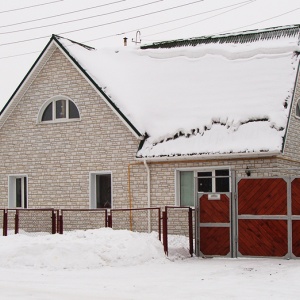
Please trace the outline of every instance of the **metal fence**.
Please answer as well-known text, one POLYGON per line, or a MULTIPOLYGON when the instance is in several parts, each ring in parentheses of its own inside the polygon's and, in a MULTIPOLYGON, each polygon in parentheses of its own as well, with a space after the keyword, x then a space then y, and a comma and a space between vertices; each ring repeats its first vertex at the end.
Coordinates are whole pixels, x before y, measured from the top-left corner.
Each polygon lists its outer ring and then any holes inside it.
POLYGON ((168 234, 177 234, 189 236, 189 250, 191 255, 193 255, 193 228, 194 224, 193 219, 193 209, 186 207, 166 206, 163 213, 159 207, 151 208, 121 209, 64 209, 60 210, 50 209, 1 209, 0 214, 0 221, 3 226, 3 235, 14 234, 53 234, 58 233, 62 234, 66 231, 94 229, 108 227, 139 232, 146 232, 157 231, 159 240, 161 240, 161 233, 163 228, 163 242, 165 253, 168 254, 168 234))
POLYGON ((107 216, 108 214, 106 209, 61 209, 60 213, 58 225, 58 232, 62 234, 65 231, 81 230, 94 229, 105 227, 107 227, 107 216))
POLYGON ((111 209, 108 217, 109 223, 108 221, 108 226, 114 229, 125 229, 138 232, 147 232, 154 231, 158 232, 159 240, 161 240, 161 208, 137 208, 135 209, 111 209))
POLYGON ((52 234, 56 233, 56 220, 58 215, 58 211, 53 209, 4 209, 3 212, 2 222, 3 226, 3 235, 6 236, 9 234, 16 234, 20 233, 27 234, 36 234, 34 233, 43 234, 52 234))

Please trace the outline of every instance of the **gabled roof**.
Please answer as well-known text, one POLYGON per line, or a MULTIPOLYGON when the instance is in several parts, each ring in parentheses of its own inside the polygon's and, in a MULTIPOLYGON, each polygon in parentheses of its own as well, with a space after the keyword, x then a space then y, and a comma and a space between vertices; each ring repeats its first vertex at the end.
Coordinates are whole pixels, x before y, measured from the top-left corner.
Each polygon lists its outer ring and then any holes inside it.
POLYGON ((137 158, 213 156, 244 154, 272 154, 281 152, 287 128, 299 62, 299 25, 272 29, 193 39, 193 44, 178 42, 165 43, 166 48, 158 49, 129 49, 124 47, 119 49, 103 49, 99 50, 56 36, 51 38, 89 81, 96 90, 127 125, 138 136, 144 136, 145 140, 141 143, 137 158))
POLYGON ((299 61, 299 25, 251 33, 244 33, 197 39, 199 43, 172 48, 135 50, 123 48, 95 50, 88 53, 83 47, 69 47, 65 39, 61 41, 63 45, 69 52, 103 90, 115 104, 143 135, 147 136, 136 156, 142 158, 186 156, 227 155, 242 153, 260 154, 281 153, 290 111, 299 61))
MULTIPOLYGON (((0 113, 0 128, 2 127, 10 113, 15 107, 24 94, 30 86, 33 81, 42 69, 46 62, 57 48, 60 49, 82 74, 91 84, 102 97, 106 102, 115 112, 126 125, 134 134, 136 137, 141 138, 141 134, 133 125, 127 118, 109 98, 98 85, 81 66, 69 53, 67 49, 61 44, 59 40, 63 38, 56 35, 52 35, 49 41, 38 57, 17 88, 8 101, 2 109, 0 113)), ((66 40, 72 45, 76 45, 88 51, 96 50, 95 48, 67 39, 66 40)))

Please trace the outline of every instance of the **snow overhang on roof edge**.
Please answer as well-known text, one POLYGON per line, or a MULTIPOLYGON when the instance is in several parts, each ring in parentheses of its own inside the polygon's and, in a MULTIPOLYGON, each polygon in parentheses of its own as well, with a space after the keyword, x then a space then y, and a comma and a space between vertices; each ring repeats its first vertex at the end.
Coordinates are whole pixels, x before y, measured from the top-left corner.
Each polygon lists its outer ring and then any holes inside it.
POLYGON ((222 160, 241 159, 245 159, 252 158, 250 159, 268 157, 268 158, 273 157, 281 157, 282 153, 279 151, 270 151, 268 152, 243 153, 221 154, 214 154, 192 155, 172 156, 150 157, 136 157, 135 159, 139 161, 147 161, 151 162, 151 161, 155 162, 164 161, 190 161, 195 160, 199 161, 212 160, 222 160))

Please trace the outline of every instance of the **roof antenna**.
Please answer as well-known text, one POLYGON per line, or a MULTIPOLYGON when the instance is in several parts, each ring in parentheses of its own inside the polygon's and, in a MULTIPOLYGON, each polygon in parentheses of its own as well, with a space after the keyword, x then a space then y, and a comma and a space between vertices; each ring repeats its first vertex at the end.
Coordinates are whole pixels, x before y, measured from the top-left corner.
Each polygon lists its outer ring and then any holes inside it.
POLYGON ((141 43, 141 33, 139 30, 136 32, 136 36, 135 41, 132 37, 132 42, 133 42, 137 45, 139 43, 141 43))
POLYGON ((125 37, 123 39, 124 46, 127 46, 127 39, 129 38, 125 37))

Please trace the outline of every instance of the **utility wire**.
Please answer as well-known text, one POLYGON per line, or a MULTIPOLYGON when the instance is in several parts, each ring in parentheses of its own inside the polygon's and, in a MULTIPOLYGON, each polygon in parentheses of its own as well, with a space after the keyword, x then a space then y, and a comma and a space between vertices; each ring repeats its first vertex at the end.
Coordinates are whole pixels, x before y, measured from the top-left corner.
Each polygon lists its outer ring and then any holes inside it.
MULTIPOLYGON (((84 43, 91 42, 97 40, 118 36, 130 33, 135 32, 138 30, 141 30, 150 28, 162 25, 167 23, 176 22, 176 21, 189 18, 203 14, 206 14, 215 11, 234 6, 239 5, 243 3, 249 2, 249 0, 242 2, 214 9, 195 14, 179 18, 174 19, 167 21, 151 25, 136 29, 119 33, 109 35, 98 38, 88 40, 81 42, 84 43)), ((27 55, 41 52, 39 51, 33 51, 35 52, 30 52, 19 54, 2 57, 0 57, 0 59, 12 58, 15 57, 27 55)), ((150 40, 153 41, 157 41, 155 40, 150 40)), ((123 0, 121 1, 125 1, 127 0, 123 0)))
POLYGON ((35 7, 46 5, 51 4, 58 2, 65 1, 63 0, 55 0, 57 1, 53 1, 45 3, 33 5, 25 7, 18 8, 14 9, 12 9, 4 11, 0 11, 0 14, 3 13, 11 12, 15 11, 22 10, 35 7))
POLYGON ((198 21, 194 22, 181 26, 170 29, 163 31, 151 34, 145 35, 145 37, 151 36, 159 34, 176 30, 190 26, 207 20, 214 18, 232 11, 240 8, 247 5, 251 4, 257 0, 250 0, 252 1, 247 1, 247 2, 243 4, 225 11, 209 17, 203 19, 198 21))
POLYGON ((214 9, 199 13, 183 17, 174 19, 167 21, 151 25, 143 27, 140 27, 137 29, 132 30, 119 33, 101 37, 84 41, 82 42, 84 43, 93 41, 107 38, 111 37, 118 36, 130 33, 135 32, 139 30, 142 30, 170 23, 185 19, 187 19, 196 16, 220 10, 230 7, 239 5, 245 3, 247 3, 251 0, 248 0, 243 2, 242 2, 226 6, 215 9, 214 9))
POLYGON ((41 53, 41 51, 35 51, 31 52, 23 53, 20 54, 12 55, 1 57, 0 56, 0 60, 3 59, 11 58, 16 57, 23 56, 36 53, 41 53))
POLYGON ((65 21, 52 24, 45 25, 34 27, 18 30, 9 31, 5 32, 0 32, 0 36, 2 34, 8 34, 13 33, 26 31, 43 28, 50 27, 63 24, 76 22, 88 19, 96 18, 97 17, 109 15, 117 13, 134 9, 150 5, 160 2, 164 1, 162 0, 158 0, 151 2, 140 5, 135 6, 127 8, 114 11, 97 15, 85 17, 73 20, 65 21))
MULTIPOLYGON (((205 0, 200 0, 196 1, 181 5, 172 7, 170 8, 160 10, 153 12, 140 15, 123 19, 115 21, 105 23, 93 26, 83 28, 75 30, 68 31, 59 33, 60 34, 64 34, 81 31, 85 30, 99 27, 113 24, 138 18, 163 12, 171 10, 190 5, 204 1, 205 0)), ((14 44, 26 42, 36 40, 47 38, 49 36, 43 36, 41 37, 33 38, 17 41, 0 44, 0 46, 4 46, 14 44)))
POLYGON ((234 28, 227 31, 223 31, 216 34, 218 34, 226 32, 235 30, 243 28, 254 25, 262 23, 282 16, 293 12, 300 9, 300 7, 297 8, 292 10, 281 14, 279 15, 274 16, 257 22, 246 25, 239 27, 234 28))
POLYGON ((76 13, 93 9, 106 6, 112 5, 118 3, 128 1, 126 0, 118 0, 120 1, 116 1, 104 4, 91 7, 83 9, 73 11, 65 13, 63 13, 51 16, 40 18, 35 19, 21 22, 11 24, 0 26, 0 28, 2 28, 14 26, 22 24, 30 23, 34 22, 48 19, 58 17, 67 15, 76 13))

